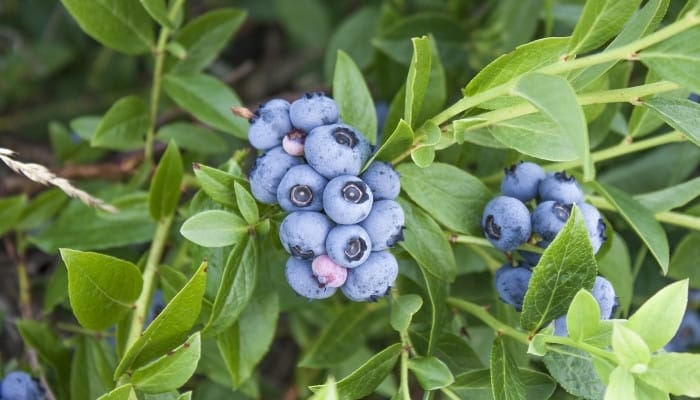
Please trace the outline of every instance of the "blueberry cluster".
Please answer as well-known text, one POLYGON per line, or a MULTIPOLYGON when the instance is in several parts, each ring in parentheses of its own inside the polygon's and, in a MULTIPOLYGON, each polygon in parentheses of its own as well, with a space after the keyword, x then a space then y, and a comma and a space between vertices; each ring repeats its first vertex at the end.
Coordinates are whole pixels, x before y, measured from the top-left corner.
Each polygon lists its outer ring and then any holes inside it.
POLYGON ((677 332, 668 344, 664 345, 664 349, 669 352, 683 352, 695 348, 700 348, 700 312, 696 308, 700 303, 700 290, 690 289, 688 295, 688 308, 685 313, 677 332))
POLYGON ((257 158, 249 176, 252 194, 258 201, 268 204, 276 204, 289 213, 280 224, 279 236, 284 249, 291 255, 286 264, 285 275, 289 284, 297 294, 310 299, 330 298, 339 288, 352 301, 373 301, 386 294, 398 275, 398 262, 387 249, 402 239, 404 216, 402 208, 395 200, 400 191, 399 174, 387 163, 375 161, 360 175, 362 168, 371 156, 371 145, 355 127, 340 122, 338 108, 334 100, 321 93, 314 93, 305 95, 291 103, 281 99, 273 99, 262 105, 250 120, 249 141, 256 148, 265 152, 257 158))
MULTIPOLYGON (((486 238, 499 250, 519 256, 514 261, 503 265, 495 274, 494 279, 496 288, 502 301, 513 306, 517 311, 521 311, 525 294, 528 288, 533 269, 539 262, 541 254, 516 248, 528 242, 545 249, 561 230, 570 216, 573 205, 577 206, 582 213, 594 253, 597 253, 606 239, 606 226, 598 210, 590 204, 584 202, 583 192, 576 179, 565 172, 546 173, 539 165, 531 162, 520 162, 505 169, 505 174, 501 184, 501 195, 488 202, 483 212, 481 224, 486 238)), ((607 280, 599 276, 596 280, 592 292, 600 307, 602 319, 610 319, 617 305, 617 301, 613 287, 607 280)), ((566 335, 565 315, 555 320, 555 334, 566 335)))
POLYGON ((22 371, 15 371, 7 374, 0 382, 0 399, 5 400, 40 400, 44 398, 44 392, 36 379, 31 377, 30 375, 22 371))

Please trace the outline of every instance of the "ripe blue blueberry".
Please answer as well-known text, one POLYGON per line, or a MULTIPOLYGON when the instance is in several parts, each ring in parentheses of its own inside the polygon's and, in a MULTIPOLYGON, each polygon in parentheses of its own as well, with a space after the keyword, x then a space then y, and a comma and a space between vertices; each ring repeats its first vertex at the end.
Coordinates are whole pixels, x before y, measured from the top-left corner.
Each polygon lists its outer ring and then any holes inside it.
POLYGON ((540 166, 534 163, 522 161, 505 169, 505 174, 501 184, 501 191, 503 195, 516 198, 521 201, 526 202, 537 197, 540 183, 545 177, 545 172, 540 166))
POLYGON ((250 144, 257 149, 266 150, 281 145, 283 137, 293 129, 289 116, 290 103, 282 99, 273 99, 260 106, 250 121, 251 125, 249 126, 248 137, 250 144))
POLYGON ((669 343, 664 346, 664 349, 669 352, 683 352, 692 347, 700 346, 700 313, 697 311, 689 308, 685 313, 677 332, 676 333, 669 343))
POLYGON ((4 400, 39 400, 43 398, 42 390, 38 385, 37 381, 28 374, 22 371, 13 371, 6 375, 2 382, 2 386, 0 390, 0 398, 4 400))
POLYGON ((323 206, 326 213, 335 223, 348 225, 355 224, 365 219, 369 214, 371 210, 373 202, 373 194, 369 186, 356 176, 348 175, 341 175, 329 181, 323 193, 323 206))
POLYGON ((558 233, 563 228, 571 213, 571 205, 561 203, 554 201, 544 201, 537 205, 532 215, 532 229, 543 239, 548 242, 552 241, 558 233))
POLYGON ((566 174, 566 172, 562 171, 561 172, 549 173, 546 176, 540 183, 539 188, 539 194, 541 201, 556 201, 565 204, 570 204, 577 203, 583 200, 583 191, 574 177, 566 174))
POLYGON ((385 199, 392 200, 399 196, 400 188, 400 176, 389 163, 374 160, 360 177, 363 181, 369 185, 373 193, 374 200, 383 200, 385 199))
POLYGON ((292 103, 289 109, 289 116, 293 126, 303 131, 308 132, 319 126, 336 123, 339 118, 339 111, 336 102, 332 99, 319 92, 320 93, 307 93, 292 103))
POLYGON ((511 251, 527 241, 531 234, 530 214, 526 206, 519 200, 511 197, 503 196, 499 196, 488 202, 483 212, 481 225, 487 239, 497 248, 504 251, 511 251))
POLYGON ((618 303, 614 288, 609 281, 601 276, 597 276, 591 292, 598 303, 601 314, 601 319, 608 319, 612 318, 615 311, 617 309, 618 303))
POLYGON ((522 266, 518 267, 514 267, 510 264, 505 264, 496 271, 494 278, 495 286, 500 299, 504 302, 513 306, 517 312, 522 311, 523 301, 533 272, 529 268, 522 266))
POLYGON ((582 213, 594 254, 597 253, 602 245, 606 240, 606 226, 599 211, 593 206, 587 203, 582 202, 577 205, 582 213))
POLYGON ((290 213, 286 216, 280 225, 279 232, 280 241, 287 252, 298 259, 305 260, 311 260, 317 256, 326 253, 325 246, 325 241, 328 234, 335 224, 325 215, 319 212, 305 211, 298 211, 290 213))
POLYGON ((370 214, 359 224, 368 232, 371 242, 373 251, 383 250, 393 246, 398 242, 403 240, 403 228, 405 221, 405 216, 402 207, 396 202, 392 200, 382 200, 374 202, 370 214))
POLYGON ((358 175, 363 165, 369 158, 371 151, 369 142, 357 131, 351 125, 339 124, 326 125, 320 126, 310 131, 305 139, 304 152, 308 164, 325 177, 330 179, 340 175, 358 175))
POLYGON ((280 182, 288 170, 292 167, 303 163, 302 157, 295 157, 287 154, 280 145, 269 150, 257 158, 255 164, 251 170, 249 178, 252 194, 258 201, 268 204, 275 204, 277 201, 277 189, 280 182))
POLYGON ((322 284, 318 280, 312 270, 312 260, 300 260, 290 256, 285 267, 285 276, 288 283, 293 290, 299 295, 309 299, 322 299, 330 297, 336 292, 337 288, 322 284))
POLYGON ((369 235, 360 225, 338 225, 329 232, 325 243, 327 255, 337 264, 346 268, 353 268, 357 267, 366 261, 373 249, 369 235))
POLYGON ((341 290, 347 298, 353 301, 376 301, 381 297, 387 294, 390 289, 393 285, 398 275, 398 265, 397 261, 393 255, 387 251, 380 251, 376 252, 372 252, 366 262, 356 268, 348 269, 348 276, 346 281, 341 290))
POLYGON ((323 191, 328 181, 307 164, 302 164, 291 167, 281 180, 277 189, 277 200, 282 209, 289 212, 296 211, 323 211, 323 191))

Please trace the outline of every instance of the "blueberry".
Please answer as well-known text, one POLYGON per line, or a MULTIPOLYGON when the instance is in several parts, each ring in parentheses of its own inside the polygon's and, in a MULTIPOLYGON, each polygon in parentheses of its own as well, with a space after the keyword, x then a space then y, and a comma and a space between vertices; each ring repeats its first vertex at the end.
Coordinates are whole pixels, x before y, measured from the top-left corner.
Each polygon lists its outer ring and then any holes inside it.
POLYGON ((374 200, 392 200, 399 196, 400 188, 400 176, 389 163, 378 161, 374 161, 370 165, 360 177, 363 181, 369 185, 373 193, 374 200))
POLYGON ((562 172, 548 173, 544 179, 540 182, 539 189, 539 196, 542 201, 556 201, 565 204, 570 204, 577 203, 583 200, 583 192, 575 178, 575 177, 567 175, 563 170, 562 172))
POLYGON ((163 296, 162 290, 156 289, 154 293, 151 301, 151 305, 144 325, 147 327, 162 311, 165 307, 165 302, 163 296))
POLYGON ((532 229, 543 239, 548 242, 552 241, 558 233, 563 228, 571 213, 572 205, 564 204, 554 201, 544 201, 537 206, 532 214, 531 220, 532 224, 532 229))
POLYGON ((509 264, 505 264, 496 271, 494 278, 495 286, 501 300, 506 303, 512 305, 519 313, 522 309, 523 301, 533 272, 529 268, 523 267, 514 267, 509 264))
POLYGON ((374 202, 370 213, 360 224, 367 232, 371 240, 373 251, 383 250, 393 246, 398 242, 403 240, 403 228, 405 220, 405 216, 402 208, 399 203, 392 200, 382 200, 374 202))
POLYGON ((387 251, 379 251, 377 252, 372 252, 366 262, 359 266, 348 270, 348 276, 346 281, 341 290, 347 298, 353 301, 375 301, 379 298, 387 294, 390 289, 393 285, 398 275, 398 264, 394 256, 387 251))
POLYGON ((251 124, 248 133, 248 139, 252 146, 258 149, 265 150, 281 145, 283 137, 293 129, 289 114, 290 104, 286 100, 280 99, 272 99, 261 106, 250 120, 251 124))
POLYGON ((277 189, 277 200, 282 209, 289 212, 296 211, 323 211, 323 192, 328 180, 320 175, 312 168, 306 164, 291 167, 281 180, 277 189))
POLYGON ((382 133, 390 110, 390 106, 387 102, 383 101, 379 101, 375 103, 375 110, 377 118, 377 136, 378 134, 377 141, 379 142, 382 133))
POLYGON ((259 201, 268 204, 275 204, 277 201, 277 189, 280 182, 288 170, 292 167, 303 163, 303 158, 291 156, 284 151, 280 145, 269 150, 257 158, 249 177, 252 195, 259 201))
POLYGON ((516 198, 524 202, 528 201, 537 197, 539 185, 546 175, 543 169, 535 163, 522 161, 505 169, 505 174, 501 184, 501 191, 503 195, 516 198))
POLYGON ((306 132, 310 131, 318 126, 332 124, 337 122, 339 118, 339 111, 336 102, 322 93, 307 93, 292 103, 289 109, 289 115, 292 125, 297 128, 306 132))
POLYGON ((373 194, 369 186, 356 176, 348 175, 341 175, 329 181, 323 193, 323 206, 326 213, 333 221, 339 224, 355 224, 365 219, 369 214, 371 210, 373 202, 373 194))
POLYGON ((281 243, 287 252, 298 259, 307 260, 311 260, 317 256, 326 253, 325 248, 325 241, 327 236, 334 224, 323 213, 308 211, 297 211, 287 215, 282 222, 279 229, 279 235, 281 243))
POLYGON ((322 284, 318 281, 317 277, 313 273, 311 260, 300 260, 290 256, 285 267, 285 276, 288 283, 293 290, 299 295, 309 299, 322 299, 330 297, 336 292, 337 288, 322 284))
POLYGON ((329 232, 325 242, 327 254, 334 262, 343 267, 348 268, 353 268, 357 267, 366 261, 373 249, 369 235, 360 225, 338 225, 329 232))
POLYGON ((577 205, 582 213, 594 254, 597 253, 602 245, 606 240, 606 226, 599 211, 593 206, 587 203, 582 202, 577 205))
POLYGON ((696 93, 690 93, 690 95, 688 97, 689 100, 698 103, 700 103, 700 95, 699 95, 696 93))
POLYGON ((322 285, 334 288, 342 286, 345 282, 347 278, 347 269, 333 261, 329 256, 324 254, 315 258, 312 263, 312 271, 318 282, 322 285))
POLYGON ((306 135, 304 132, 295 129, 291 131, 283 138, 282 143, 283 149, 289 154, 295 156, 302 156, 304 153, 304 146, 306 135))
POLYGON ((612 318, 614 313, 617 309, 618 303, 614 288, 609 281, 601 276, 597 276, 591 292, 598 303, 601 314, 601 319, 608 319, 612 318))
POLYGON ((362 135, 352 127, 344 124, 333 124, 320 126, 310 131, 305 139, 304 151, 307 162, 322 175, 330 179, 340 175, 358 175, 362 167, 369 157, 371 151, 369 143, 362 135))
MULTIPOLYGON (((531 265, 536 266, 539 262, 542 256, 542 253, 533 252, 525 250, 518 250, 519 253, 525 262, 531 265)), ((539 240, 535 245, 541 248, 546 249, 550 243, 550 242, 543 240, 539 240)))
POLYGON ((688 309, 684 315, 678 330, 669 343, 664 346, 664 350, 671 352, 683 352, 692 347, 700 345, 700 315, 696 310, 688 309))
POLYGON ((526 206, 519 200, 511 197, 503 196, 499 196, 488 202, 483 212, 481 225, 487 239, 497 248, 504 251, 511 251, 527 241, 531 234, 530 214, 526 206))
POLYGON ((42 390, 38 385, 37 381, 28 374, 22 371, 13 371, 6 375, 2 383, 1 394, 0 398, 4 400, 38 400, 43 398, 42 390))

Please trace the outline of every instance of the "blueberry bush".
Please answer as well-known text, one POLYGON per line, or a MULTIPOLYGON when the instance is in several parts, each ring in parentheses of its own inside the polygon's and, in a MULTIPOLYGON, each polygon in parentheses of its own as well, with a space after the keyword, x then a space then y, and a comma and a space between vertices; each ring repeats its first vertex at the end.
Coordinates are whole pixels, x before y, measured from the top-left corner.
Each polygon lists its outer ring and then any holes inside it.
POLYGON ((696 0, 375 0, 371 1, 199 0, 6 0, 0 4, 0 236, 1 399, 493 399, 659 399, 700 397, 700 148, 700 3, 696 0))

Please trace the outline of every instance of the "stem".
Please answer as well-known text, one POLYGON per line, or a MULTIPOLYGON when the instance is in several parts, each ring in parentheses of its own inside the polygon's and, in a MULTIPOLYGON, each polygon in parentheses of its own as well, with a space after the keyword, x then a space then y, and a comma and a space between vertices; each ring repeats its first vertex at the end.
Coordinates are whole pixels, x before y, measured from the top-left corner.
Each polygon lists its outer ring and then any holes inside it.
POLYGON ((449 388, 445 387, 446 388, 441 388, 440 391, 447 397, 451 400, 460 400, 460 397, 455 393, 451 390, 449 388))
MULTIPOLYGON (((698 217, 670 211, 665 211, 654 214, 655 219, 661 222, 694 230, 700 230, 700 217, 698 217)), ((597 208, 612 211, 617 211, 617 209, 604 198, 599 196, 587 196, 586 199, 597 208)))
POLYGON ((409 350, 404 347, 401 354, 400 377, 400 392, 405 400, 409 400, 411 399, 409 387, 408 382, 409 381, 408 372, 409 350))
POLYGON ((549 343, 559 344, 580 349, 600 358, 613 362, 615 364, 620 363, 614 354, 594 346, 587 343, 575 341, 568 337, 564 337, 549 335, 547 335, 545 341, 549 343))
POLYGON ((509 336, 525 344, 529 344, 530 340, 527 334, 519 331, 502 322, 490 314, 484 307, 464 300, 452 297, 447 297, 447 303, 451 306, 471 314, 499 333, 509 336))

